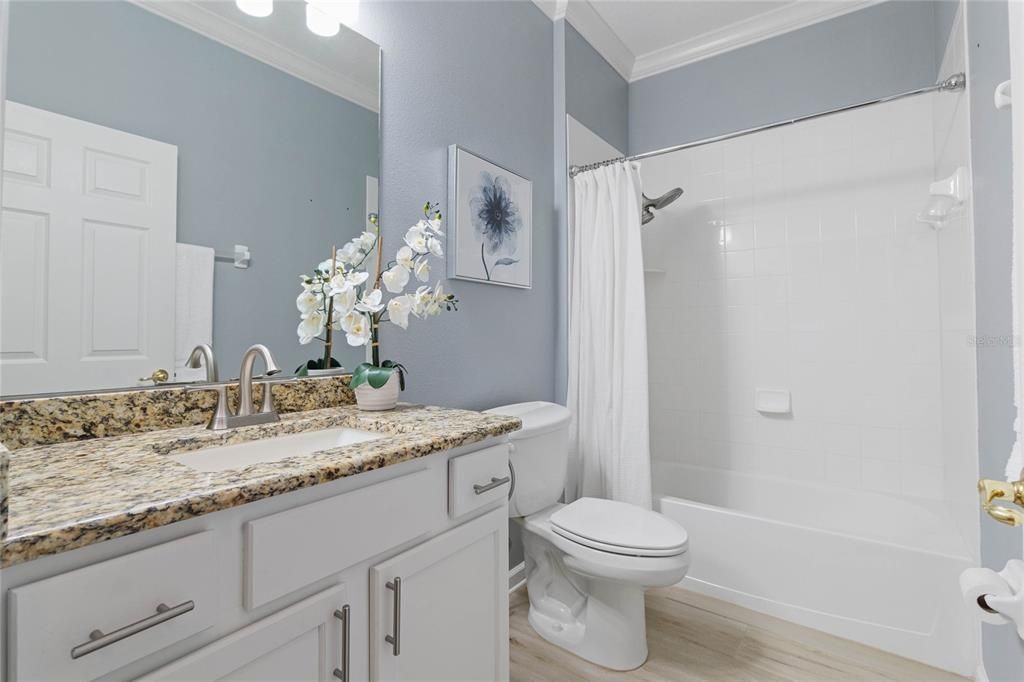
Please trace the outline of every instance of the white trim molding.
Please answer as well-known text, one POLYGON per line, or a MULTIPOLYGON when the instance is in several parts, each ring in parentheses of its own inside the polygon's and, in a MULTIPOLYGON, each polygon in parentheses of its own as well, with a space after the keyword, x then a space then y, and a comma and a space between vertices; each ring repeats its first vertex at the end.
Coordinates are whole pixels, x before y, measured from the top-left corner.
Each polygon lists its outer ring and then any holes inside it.
POLYGON ((636 59, 628 47, 600 15, 588 0, 573 0, 567 3, 565 18, 627 82, 632 80, 632 73, 636 59))
POLYGON ((845 2, 808 3, 795 2, 764 13, 720 28, 664 48, 640 55, 636 58, 631 74, 630 81, 638 80, 790 32, 878 4, 881 0, 853 0, 845 2))
POLYGON ((837 0, 833 2, 793 2, 778 8, 647 53, 635 55, 587 0, 532 0, 553 21, 564 17, 627 81, 631 82, 667 71, 764 40, 797 30, 877 4, 884 0, 837 0))
POLYGON ((378 91, 337 70, 324 65, 276 42, 236 24, 213 12, 206 9, 197 0, 181 0, 173 2, 163 2, 151 0, 128 0, 133 4, 297 78, 377 113, 380 109, 378 91))

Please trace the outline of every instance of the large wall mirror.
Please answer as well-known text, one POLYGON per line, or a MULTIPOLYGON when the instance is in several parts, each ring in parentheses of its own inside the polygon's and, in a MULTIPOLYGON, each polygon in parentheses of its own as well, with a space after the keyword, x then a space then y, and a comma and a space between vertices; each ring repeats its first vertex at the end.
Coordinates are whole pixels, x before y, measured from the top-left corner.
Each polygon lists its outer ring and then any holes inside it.
MULTIPOLYGON (((323 353, 321 344, 300 345, 297 333, 300 277, 368 227, 368 215, 377 212, 379 165, 379 47, 319 9, 307 17, 307 2, 274 2, 270 16, 254 17, 272 3, 253 0, 234 2, 83 0, 45 2, 15 0, 11 3, 0 247, 0 394, 6 396, 152 385, 165 369, 168 383, 203 381, 205 370, 186 367, 189 352, 200 342, 212 345, 224 380, 236 376, 243 351, 254 342, 267 345, 286 374, 323 353)), ((363 348, 335 347, 334 357, 349 369, 362 361, 363 348)))

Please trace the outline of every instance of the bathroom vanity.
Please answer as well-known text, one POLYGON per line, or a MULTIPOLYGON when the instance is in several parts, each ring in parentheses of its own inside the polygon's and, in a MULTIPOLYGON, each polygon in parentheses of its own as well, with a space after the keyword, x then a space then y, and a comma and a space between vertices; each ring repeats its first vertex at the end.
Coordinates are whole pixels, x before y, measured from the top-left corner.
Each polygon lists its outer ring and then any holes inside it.
POLYGON ((372 415, 342 406, 283 415, 280 422, 222 431, 193 426, 20 448, 12 458, 10 531, 4 546, 5 680, 158 680, 285 679, 318 680, 508 679, 507 502, 510 486, 507 433, 520 427, 517 418, 463 411, 411 406, 372 415))

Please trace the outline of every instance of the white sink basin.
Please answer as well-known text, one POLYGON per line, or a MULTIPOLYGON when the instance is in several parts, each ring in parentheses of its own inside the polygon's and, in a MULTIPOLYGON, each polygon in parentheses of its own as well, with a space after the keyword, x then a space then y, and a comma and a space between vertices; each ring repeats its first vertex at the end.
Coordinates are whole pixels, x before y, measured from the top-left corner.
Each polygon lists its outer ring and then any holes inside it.
POLYGON ((378 439, 384 434, 341 427, 336 428, 292 434, 228 445, 197 450, 169 456, 175 461, 201 472, 216 472, 244 467, 259 463, 274 462, 291 457, 307 455, 315 452, 378 439))

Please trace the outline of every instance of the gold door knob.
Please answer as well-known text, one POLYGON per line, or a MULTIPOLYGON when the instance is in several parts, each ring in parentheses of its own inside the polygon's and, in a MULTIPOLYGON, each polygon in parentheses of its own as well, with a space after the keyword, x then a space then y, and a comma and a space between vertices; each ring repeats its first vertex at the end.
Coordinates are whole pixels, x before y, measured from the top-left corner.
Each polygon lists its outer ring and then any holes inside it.
POLYGON ((167 370, 161 368, 156 370, 148 377, 140 377, 139 381, 151 381, 156 384, 167 382, 169 378, 169 374, 167 370))
POLYGON ((984 511, 991 517, 1001 523, 1012 526, 1019 526, 1024 525, 1024 513, 1010 506, 995 503, 1000 500, 1024 508, 1024 480, 1010 482, 987 479, 981 479, 978 483, 978 489, 984 511))

